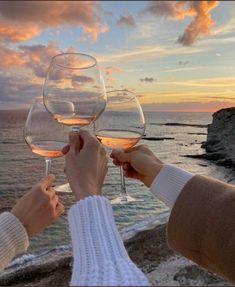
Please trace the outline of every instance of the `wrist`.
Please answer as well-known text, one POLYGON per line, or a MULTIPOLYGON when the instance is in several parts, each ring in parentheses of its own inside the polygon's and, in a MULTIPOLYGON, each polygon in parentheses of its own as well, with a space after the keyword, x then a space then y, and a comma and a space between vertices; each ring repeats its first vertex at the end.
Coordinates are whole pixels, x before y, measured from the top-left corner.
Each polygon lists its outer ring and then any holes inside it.
POLYGON ((150 172, 148 173, 150 174, 149 179, 148 186, 149 188, 152 184, 157 175, 159 174, 161 170, 164 165, 163 163, 161 164, 158 163, 160 162, 153 162, 151 168, 150 172))
POLYGON ((97 196, 101 195, 101 190, 96 187, 92 186, 87 186, 85 187, 79 187, 75 190, 73 192, 75 196, 76 201, 79 201, 84 199, 88 197, 97 195, 97 196))

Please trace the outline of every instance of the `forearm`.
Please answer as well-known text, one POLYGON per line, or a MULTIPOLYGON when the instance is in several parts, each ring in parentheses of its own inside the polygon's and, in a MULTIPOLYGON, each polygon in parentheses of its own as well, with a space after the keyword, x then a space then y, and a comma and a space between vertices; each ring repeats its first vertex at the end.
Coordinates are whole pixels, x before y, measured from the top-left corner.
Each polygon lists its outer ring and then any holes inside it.
POLYGON ((13 214, 8 212, 5 212, 0 215, 0 271, 2 271, 9 262, 18 254, 26 251, 29 245, 28 236, 26 231, 23 226, 20 222, 13 214))
POLYGON ((182 254, 187 257, 210 270, 215 272, 227 278, 233 282, 235 282, 235 222, 235 187, 222 182, 198 175, 192 178, 185 186, 178 198, 172 210, 168 225, 168 241, 169 245, 182 254))
POLYGON ((126 251, 114 221, 112 210, 112 208, 108 200, 101 196, 92 196, 78 202, 69 210, 68 219, 72 239, 74 262, 71 283, 72 286, 77 285, 89 286, 93 285, 98 286, 118 286, 130 286, 149 285, 148 281, 144 275, 135 265, 130 259, 126 251))
POLYGON ((199 175, 193 176, 193 175, 175 167, 169 166, 165 166, 155 179, 151 187, 151 191, 161 200, 172 209, 168 224, 167 232, 168 242, 171 247, 186 257, 205 267, 210 270, 222 275, 235 282, 235 233, 234 229, 235 223, 235 187, 219 181, 199 175))

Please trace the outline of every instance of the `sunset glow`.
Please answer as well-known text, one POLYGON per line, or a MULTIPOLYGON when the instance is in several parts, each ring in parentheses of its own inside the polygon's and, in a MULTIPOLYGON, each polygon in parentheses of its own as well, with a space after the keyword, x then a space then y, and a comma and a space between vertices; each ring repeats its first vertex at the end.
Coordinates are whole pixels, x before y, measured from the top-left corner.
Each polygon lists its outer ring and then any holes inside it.
POLYGON ((51 57, 62 52, 80 52, 90 54, 97 58, 105 80, 107 90, 126 88, 136 93, 145 111, 168 111, 213 112, 219 109, 234 106, 235 102, 235 58, 234 54, 235 34, 235 2, 225 1, 76 1, 0 1, 0 109, 6 109, 27 108, 34 98, 42 95, 42 87, 51 57))

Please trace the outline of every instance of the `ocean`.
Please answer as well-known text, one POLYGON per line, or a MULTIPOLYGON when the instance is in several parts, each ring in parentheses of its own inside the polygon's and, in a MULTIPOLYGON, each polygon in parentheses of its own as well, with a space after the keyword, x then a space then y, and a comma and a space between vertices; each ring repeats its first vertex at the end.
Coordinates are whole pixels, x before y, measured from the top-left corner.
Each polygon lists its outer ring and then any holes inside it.
MULTIPOLYGON (((206 140, 207 134, 207 125, 212 122, 212 113, 189 113, 149 112, 145 113, 146 121, 146 137, 154 137, 171 138, 166 140, 156 141, 149 141, 142 139, 138 144, 144 144, 149 146, 163 162, 170 163, 194 173, 210 176, 226 181, 229 181, 233 175, 231 170, 225 167, 217 166, 213 163, 205 160, 186 157, 184 155, 192 155, 205 153, 200 144, 206 140)), ((23 138, 23 129, 27 113, 26 111, 0 111, 0 211, 9 210, 18 198, 27 192, 40 179, 44 176, 45 170, 45 166, 44 159, 32 153, 23 138)), ((168 213, 168 209, 163 203, 156 199, 142 183, 132 180, 127 179, 126 184, 129 194, 138 199, 144 200, 124 205, 117 205, 113 206, 114 213, 116 222, 120 230, 127 229, 131 226, 138 226, 138 223, 142 224, 142 229, 144 229, 144 224, 152 220, 150 218, 160 219, 168 213)), ((70 245, 70 239, 68 229, 66 211, 56 222, 39 235, 30 239, 30 247, 25 258, 32 258, 37 254, 47 253, 51 250, 63 249, 70 245)), ((106 177, 103 189, 103 194, 111 199, 119 194, 120 186, 120 180, 119 169, 113 165, 110 159, 108 173, 106 177)), ((56 176, 55 184, 61 184, 66 183, 66 178, 63 171, 64 167, 64 158, 60 158, 52 160, 52 171, 56 176)), ((59 195, 66 208, 67 211, 74 202, 74 199, 71 193, 64 193, 59 195)))

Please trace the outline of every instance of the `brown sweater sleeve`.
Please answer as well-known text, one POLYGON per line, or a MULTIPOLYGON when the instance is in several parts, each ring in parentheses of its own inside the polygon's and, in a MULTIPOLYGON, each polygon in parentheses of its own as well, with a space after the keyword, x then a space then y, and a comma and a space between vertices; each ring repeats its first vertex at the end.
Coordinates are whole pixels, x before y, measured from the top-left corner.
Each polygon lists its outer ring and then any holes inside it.
POLYGON ((192 260, 206 268, 225 277, 235 283, 235 187, 206 177, 197 175, 192 178, 185 186, 177 199, 170 216, 167 229, 168 243, 171 247, 186 257, 192 260))

